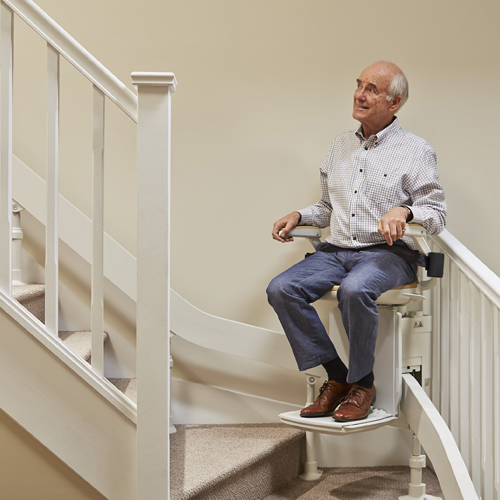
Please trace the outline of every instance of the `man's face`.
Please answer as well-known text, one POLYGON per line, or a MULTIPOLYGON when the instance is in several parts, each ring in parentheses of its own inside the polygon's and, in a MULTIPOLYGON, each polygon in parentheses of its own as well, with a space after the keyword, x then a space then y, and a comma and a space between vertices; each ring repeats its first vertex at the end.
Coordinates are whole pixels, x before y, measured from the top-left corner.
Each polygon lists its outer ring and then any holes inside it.
POLYGON ((365 133, 375 134, 392 121, 395 111, 392 100, 388 102, 387 98, 392 76, 390 72, 386 71, 384 67, 379 65, 373 65, 364 70, 357 80, 357 87, 354 94, 353 112, 352 116, 362 124, 365 133))

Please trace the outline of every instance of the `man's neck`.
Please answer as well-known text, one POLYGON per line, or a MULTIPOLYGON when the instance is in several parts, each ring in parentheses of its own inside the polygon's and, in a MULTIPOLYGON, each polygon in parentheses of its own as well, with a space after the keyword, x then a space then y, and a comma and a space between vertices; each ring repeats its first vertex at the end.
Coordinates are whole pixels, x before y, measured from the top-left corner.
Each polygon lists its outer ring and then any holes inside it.
POLYGON ((363 135, 365 139, 367 139, 373 135, 376 135, 390 125, 391 125, 395 118, 395 116, 393 116, 389 122, 382 126, 376 127, 370 129, 364 124, 362 124, 363 135))

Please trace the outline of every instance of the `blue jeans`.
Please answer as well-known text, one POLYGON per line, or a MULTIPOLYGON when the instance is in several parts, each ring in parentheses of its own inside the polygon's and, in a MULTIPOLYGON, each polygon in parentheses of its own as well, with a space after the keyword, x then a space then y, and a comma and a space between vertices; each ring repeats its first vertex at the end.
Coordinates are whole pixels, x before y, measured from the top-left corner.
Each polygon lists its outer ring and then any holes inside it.
POLYGON ((378 325, 378 312, 375 301, 383 292, 404 284, 412 282, 415 278, 417 266, 409 264, 401 257, 389 251, 374 252, 361 250, 330 253, 318 251, 279 275, 272 280, 267 290, 269 302, 276 312, 292 348, 299 370, 303 371, 335 359, 338 354, 315 310, 311 304, 320 298, 335 285, 340 285, 337 296, 343 324, 349 341, 348 383, 356 382, 373 370, 375 345, 378 325))

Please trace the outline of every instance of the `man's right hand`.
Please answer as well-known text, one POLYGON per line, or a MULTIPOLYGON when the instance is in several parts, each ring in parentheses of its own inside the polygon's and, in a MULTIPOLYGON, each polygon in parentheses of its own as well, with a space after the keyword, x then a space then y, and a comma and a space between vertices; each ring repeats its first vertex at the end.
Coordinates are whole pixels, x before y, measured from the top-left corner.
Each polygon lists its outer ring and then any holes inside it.
POLYGON ((299 212, 292 212, 274 223, 272 234, 272 238, 283 243, 293 241, 293 237, 288 237, 288 232, 295 227, 300 222, 301 216, 299 212))

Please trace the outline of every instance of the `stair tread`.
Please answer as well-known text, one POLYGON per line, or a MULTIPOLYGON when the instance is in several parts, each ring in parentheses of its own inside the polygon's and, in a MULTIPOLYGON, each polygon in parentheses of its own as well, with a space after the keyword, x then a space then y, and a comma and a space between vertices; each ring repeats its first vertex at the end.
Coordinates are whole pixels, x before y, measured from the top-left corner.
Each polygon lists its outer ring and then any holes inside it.
POLYGON ((260 499, 298 475, 301 461, 300 456, 305 446, 305 432, 280 424, 225 424, 223 425, 176 425, 177 432, 171 435, 171 496, 173 500, 232 500, 236 498, 244 498, 250 500, 260 499))
MULTIPOLYGON (((307 481, 297 478, 290 482, 282 488, 263 498, 263 500, 287 500, 291 499, 298 500, 343 500, 349 498, 368 498, 372 500, 384 500, 401 496, 408 495, 408 485, 410 478, 410 469, 405 466, 378 466, 376 467, 348 467, 324 468, 322 477, 316 481, 307 481)), ((423 471, 423 481, 426 485, 426 492, 430 495, 443 497, 439 482, 434 472, 427 467, 423 471)))
POLYGON ((108 378, 108 380, 131 400, 137 404, 137 382, 136 378, 108 378))
MULTIPOLYGON (((59 331, 59 338, 72 350, 86 361, 91 362, 91 344, 92 340, 90 331, 59 331)), ((103 332, 103 343, 109 338, 108 332, 103 332)))
POLYGON ((29 284, 25 285, 12 285, 12 297, 16 300, 40 321, 44 324, 45 314, 45 284, 29 284))

